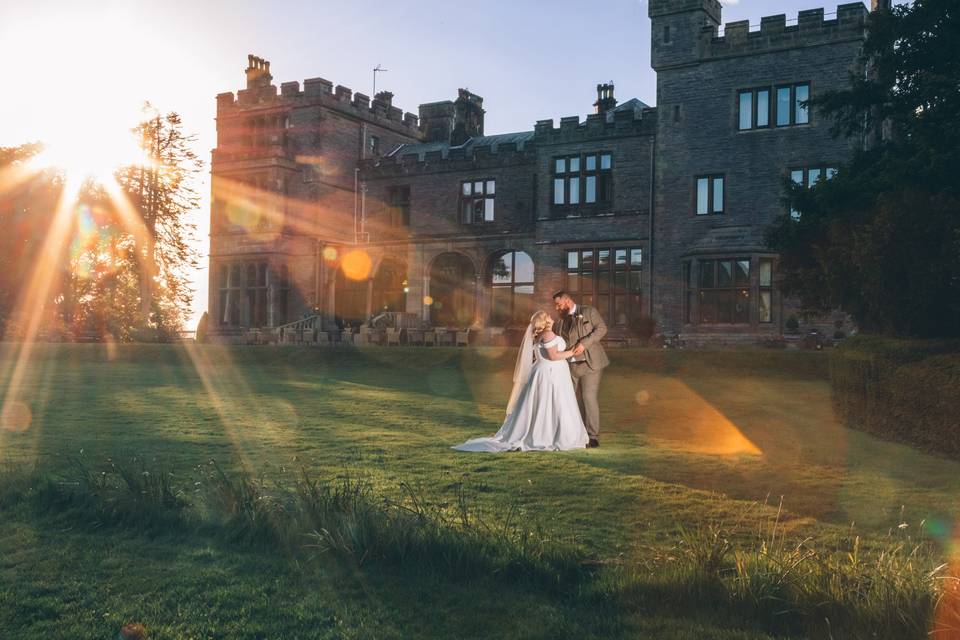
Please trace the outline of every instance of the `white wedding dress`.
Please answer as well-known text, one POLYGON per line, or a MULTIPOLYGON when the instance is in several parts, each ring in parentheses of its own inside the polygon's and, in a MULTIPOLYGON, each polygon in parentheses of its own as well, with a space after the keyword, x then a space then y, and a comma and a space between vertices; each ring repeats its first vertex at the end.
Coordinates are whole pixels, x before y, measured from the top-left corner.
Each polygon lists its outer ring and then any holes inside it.
MULTIPOLYGON (((581 416, 572 381, 568 363, 564 360, 550 360, 547 356, 547 350, 554 346, 558 352, 566 350, 566 344, 562 337, 556 336, 552 340, 539 343, 532 347, 533 354, 525 356, 533 361, 528 377, 511 401, 507 417, 500 429, 493 437, 476 438, 451 448, 458 450, 472 452, 539 451, 554 451, 584 448, 588 442, 588 436, 581 416)), ((524 357, 525 348, 521 347, 520 360, 524 357)))

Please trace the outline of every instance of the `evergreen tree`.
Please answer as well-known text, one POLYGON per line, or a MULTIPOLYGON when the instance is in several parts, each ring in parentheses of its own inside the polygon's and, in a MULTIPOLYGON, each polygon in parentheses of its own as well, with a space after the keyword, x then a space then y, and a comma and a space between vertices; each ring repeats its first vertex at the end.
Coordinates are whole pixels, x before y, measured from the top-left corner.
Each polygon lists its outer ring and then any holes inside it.
POLYGON ((785 215, 768 230, 768 241, 781 255, 782 288, 786 294, 798 296, 807 312, 824 312, 838 307, 851 314, 864 330, 920 337, 960 336, 960 71, 960 4, 955 0, 916 0, 913 4, 871 14, 860 73, 852 77, 849 90, 827 93, 810 102, 819 112, 833 119, 835 134, 859 143, 854 157, 833 179, 819 183, 813 190, 785 183, 786 199, 799 214, 799 221, 785 215))

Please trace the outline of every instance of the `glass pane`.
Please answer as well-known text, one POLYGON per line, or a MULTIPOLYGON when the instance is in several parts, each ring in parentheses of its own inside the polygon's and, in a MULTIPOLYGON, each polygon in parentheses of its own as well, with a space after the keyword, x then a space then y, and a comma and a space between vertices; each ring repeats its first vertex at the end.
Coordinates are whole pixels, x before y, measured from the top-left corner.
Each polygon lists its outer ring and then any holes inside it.
POLYGON ((495 180, 487 180, 486 183, 486 195, 495 195, 495 180))
POLYGON ((471 214, 473 206, 473 200, 465 200, 462 204, 462 222, 469 224, 471 221, 471 214))
POLYGON ((476 223, 480 223, 484 220, 485 210, 485 199, 474 199, 473 215, 472 222, 476 223))
POLYGON ((700 301, 699 306, 701 323, 715 323, 717 314, 716 311, 716 291, 700 291, 700 301))
POLYGON ((627 293, 627 279, 628 273, 625 271, 619 271, 614 273, 614 288, 615 292, 620 293, 627 293))
POLYGON ((639 294, 642 290, 642 273, 637 271, 633 271, 628 275, 630 275, 629 282, 629 290, 631 294, 639 294))
POLYGON ((565 179, 554 179, 554 196, 553 200, 554 204, 565 204, 564 193, 564 189, 565 179))
POLYGON ((509 322, 511 313, 510 305, 512 292, 510 287, 496 287, 492 289, 491 304, 491 323, 495 326, 503 326, 509 322))
POLYGON ((228 267, 225 265, 221 265, 219 273, 220 274, 219 281, 219 288, 226 288, 229 286, 228 275, 228 267))
POLYGON ((484 210, 484 219, 486 222, 490 222, 494 221, 494 208, 495 200, 492 198, 486 198, 484 201, 485 205, 484 210))
POLYGON ((267 284, 267 264, 263 263, 259 265, 258 274, 258 286, 265 287, 267 284))
POLYGON ((615 324, 619 326, 623 326, 627 324, 628 319, 627 314, 627 296, 616 296, 614 299, 614 312, 615 324))
POLYGON ((593 276, 592 272, 584 271, 581 276, 581 291, 588 293, 592 293, 593 289, 593 276))
POLYGON ((246 271, 246 286, 251 288, 256 286, 256 264, 248 264, 246 271))
POLYGON ((596 155, 588 155, 585 159, 585 167, 586 171, 596 171, 596 155))
POLYGON ((567 251, 567 268, 573 270, 577 269, 579 264, 579 251, 567 251))
POLYGON ((609 269, 610 263, 610 250, 606 249, 602 249, 597 252, 598 264, 598 269, 609 269))
POLYGON ((527 283, 534 282, 534 264, 531 257, 523 251, 514 253, 514 282, 527 283))
POLYGON ((707 288, 713 288, 715 285, 715 261, 711 260, 707 260, 699 262, 700 272, 700 287, 707 288))
POLYGON ((735 262, 734 283, 739 286, 750 285, 750 260, 739 260, 735 262))
POLYGON ((605 317, 609 317, 609 309, 610 295, 599 295, 599 293, 596 297, 596 308, 600 311, 601 315, 605 317))
POLYGON ((611 154, 601 154, 601 170, 607 170, 611 169, 612 165, 612 158, 611 154))
POLYGON ((772 322, 772 295, 770 291, 761 291, 759 294, 759 321, 765 323, 772 322))
POLYGON ((636 267, 640 267, 642 264, 642 250, 638 248, 633 248, 635 249, 631 249, 631 266, 636 267))
POLYGON ((716 300, 716 322, 721 323, 732 323, 734 319, 734 308, 736 297, 736 291, 730 290, 718 290, 713 292, 716 300))
POLYGON ((599 272, 597 280, 597 291, 604 294, 609 293, 610 289, 610 272, 599 272))
POLYGON ((768 287, 772 286, 772 260, 760 260, 759 265, 759 286, 764 287, 768 287))
POLYGON ((477 181, 479 182, 474 182, 473 190, 475 195, 478 195, 483 193, 483 182, 477 181))
POLYGON ((463 195, 468 196, 472 194, 472 183, 463 183, 462 187, 462 191, 463 195))
POLYGON ((555 173, 561 174, 566 172, 566 159, 560 158, 555 160, 555 173))
POLYGON ((706 178, 699 178, 697 181, 697 200, 696 211, 697 215, 703 215, 708 213, 708 202, 709 180, 706 178))
POLYGON ((578 204, 580 196, 579 195, 579 187, 580 181, 579 177, 569 178, 569 204, 578 204))
POLYGON ((583 250, 581 256, 582 265, 586 269, 592 269, 593 263, 593 250, 583 250))
POLYGON ((574 293, 579 291, 580 275, 574 272, 575 273, 569 273, 567 279, 567 287, 570 292, 574 293))
POLYGON ((756 125, 758 127, 765 127, 769 126, 769 113, 770 109, 769 98, 770 90, 761 90, 757 92, 757 102, 756 125))
POLYGON ((736 292, 737 296, 734 302, 732 322, 740 324, 744 324, 749 323, 750 319, 749 289, 742 289, 736 292))
POLYGON ((746 130, 752 128, 752 92, 741 92, 739 96, 739 130, 746 130))
POLYGON ((791 99, 791 91, 789 87, 777 88, 776 121, 777 126, 784 126, 790 124, 791 99))
POLYGON ((237 264, 232 266, 231 270, 230 283, 230 287, 237 288, 242 285, 242 277, 243 273, 242 269, 242 265, 237 264))
POLYGON ((585 198, 585 203, 595 203, 597 195, 596 191, 596 176, 587 176, 585 179, 585 187, 586 191, 585 198))
POLYGON ((803 84, 801 85, 797 85, 795 89, 796 111, 796 124, 804 124, 809 122, 809 115, 807 107, 801 104, 809 99, 809 85, 803 84))
POLYGON ((571 157, 569 160, 569 171, 572 173, 580 171, 580 157, 571 157))
POLYGON ((724 178, 713 178, 713 213, 719 213, 724 211, 724 178))
POLYGON ((792 170, 791 173, 791 179, 794 184, 799 185, 803 185, 804 181, 804 170, 792 170))
POLYGON ((836 175, 837 171, 837 169, 833 167, 831 167, 826 169, 825 176, 827 180, 831 179, 836 175))
POLYGON ((821 170, 819 168, 815 169, 810 169, 808 175, 808 181, 807 186, 810 187, 814 186, 820 178, 821 174, 821 170))
POLYGON ((620 266, 624 266, 628 263, 626 257, 627 251, 624 249, 617 249, 615 252, 615 265, 619 267, 620 266))
POLYGON ((733 281, 733 265, 732 261, 727 260, 718 261, 717 282, 717 287, 728 287, 732 285, 733 281))

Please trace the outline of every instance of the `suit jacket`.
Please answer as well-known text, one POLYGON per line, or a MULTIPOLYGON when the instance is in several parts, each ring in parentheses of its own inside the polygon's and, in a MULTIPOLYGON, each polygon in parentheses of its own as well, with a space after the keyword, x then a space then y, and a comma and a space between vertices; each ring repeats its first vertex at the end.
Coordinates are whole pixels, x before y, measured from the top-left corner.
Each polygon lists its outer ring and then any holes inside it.
POLYGON ((609 365, 609 360, 600 341, 607 333, 607 327, 599 312, 593 307, 585 305, 578 305, 573 316, 562 316, 561 321, 561 335, 568 344, 568 348, 572 348, 575 343, 580 342, 585 348, 584 356, 588 367, 593 370, 599 370, 609 365))

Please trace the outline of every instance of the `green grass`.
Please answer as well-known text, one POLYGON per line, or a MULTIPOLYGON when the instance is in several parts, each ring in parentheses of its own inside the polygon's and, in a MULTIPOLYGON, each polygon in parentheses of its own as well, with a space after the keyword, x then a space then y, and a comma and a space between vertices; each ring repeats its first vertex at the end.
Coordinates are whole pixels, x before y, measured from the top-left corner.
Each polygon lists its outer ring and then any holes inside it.
MULTIPOLYGON (((7 487, 24 482, 26 468, 41 469, 33 484, 53 483, 58 489, 46 497, 0 490, 0 625, 4 637, 111 638, 124 622, 143 621, 152 637, 507 638, 613 637, 692 638, 765 638, 778 633, 791 636, 881 637, 836 629, 846 611, 862 608, 876 630, 893 627, 878 613, 903 595, 915 629, 924 625, 924 576, 945 556, 955 518, 960 465, 843 428, 832 414, 824 354, 769 351, 617 352, 602 384, 602 448, 567 453, 486 455, 451 452, 448 446, 498 429, 509 384, 513 350, 313 350, 158 346, 43 346, 31 358, 20 393, 31 414, 27 428, 0 430, 0 456, 13 470, 7 487), (294 500, 304 472, 326 491, 351 477, 361 483, 372 520, 371 557, 348 552, 342 535, 318 545, 294 500), (467 572, 394 558, 384 551, 410 538, 392 518, 416 503, 433 525, 414 531, 421 549, 453 548, 475 561, 485 544, 494 559, 467 572), (260 492, 248 504, 273 506, 267 531, 240 527, 211 491, 210 460, 217 461, 229 483, 246 483, 260 492), (556 572, 555 586, 501 570, 521 530, 546 550, 544 575, 556 572), (156 495, 157 511, 111 511, 115 494, 72 492, 85 474, 102 470, 131 495, 156 495), (454 520, 464 497, 484 525, 460 526, 454 520), (823 599, 839 604, 826 633, 821 619, 823 599), (137 483, 138 469, 167 479, 144 487, 137 483), (784 614, 775 598, 785 598, 801 613, 784 614), (804 558, 787 577, 775 567, 804 558), (133 473, 124 480, 106 461, 133 473), (903 584, 887 593, 876 584, 903 584), (922 552, 908 556, 922 536, 922 552)), ((6 386, 16 345, 0 345, 0 390, 6 386)), ((326 513, 322 521, 342 533, 357 523, 326 513)))

